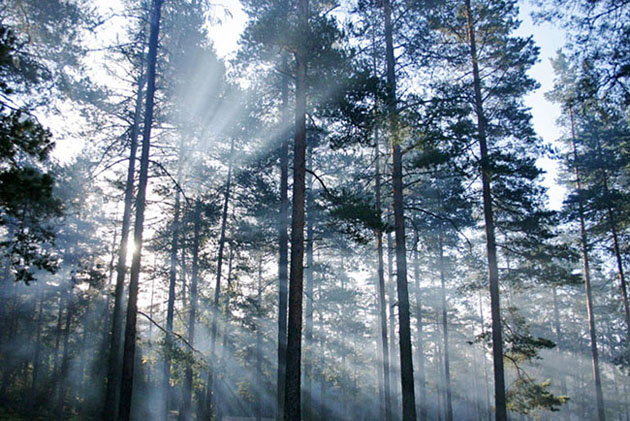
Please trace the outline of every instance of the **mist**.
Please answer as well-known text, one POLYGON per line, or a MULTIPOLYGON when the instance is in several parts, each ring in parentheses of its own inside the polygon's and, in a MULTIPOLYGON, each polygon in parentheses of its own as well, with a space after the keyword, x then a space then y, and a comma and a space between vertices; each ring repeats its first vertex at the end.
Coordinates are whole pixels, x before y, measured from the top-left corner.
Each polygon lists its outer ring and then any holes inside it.
POLYGON ((542 56, 533 38, 519 29, 519 1, 449 0, 431 2, 389 1, 240 0, 218 5, 205 0, 121 0, 108 5, 92 0, 7 0, 0 13, 0 420, 288 420, 390 421, 441 420, 630 420, 630 307, 626 283, 630 238, 630 174, 627 51, 629 5, 611 0, 602 2, 545 0, 528 6, 537 22, 552 26, 568 40, 554 57, 542 56), (540 60, 551 61, 555 76, 543 102, 524 102, 540 86, 531 69, 540 60), (553 134, 535 132, 532 119, 552 106, 560 116, 553 134))

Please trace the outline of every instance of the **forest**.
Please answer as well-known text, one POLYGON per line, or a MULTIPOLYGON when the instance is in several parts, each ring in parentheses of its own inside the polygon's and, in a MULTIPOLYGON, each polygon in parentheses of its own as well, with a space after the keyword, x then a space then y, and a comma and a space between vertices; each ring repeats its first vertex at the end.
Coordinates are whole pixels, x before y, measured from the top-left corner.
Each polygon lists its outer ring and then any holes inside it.
POLYGON ((229 0, 224 3, 202 0, 0 0, 0 420, 310 421, 630 420, 630 309, 626 279, 630 264, 630 4, 629 0, 229 0), (557 136, 535 130, 530 95, 542 89, 531 69, 543 60, 553 66, 552 85, 543 98, 558 111, 557 136), (564 37, 561 48, 548 58, 522 26, 523 9, 536 25, 548 25, 564 37))

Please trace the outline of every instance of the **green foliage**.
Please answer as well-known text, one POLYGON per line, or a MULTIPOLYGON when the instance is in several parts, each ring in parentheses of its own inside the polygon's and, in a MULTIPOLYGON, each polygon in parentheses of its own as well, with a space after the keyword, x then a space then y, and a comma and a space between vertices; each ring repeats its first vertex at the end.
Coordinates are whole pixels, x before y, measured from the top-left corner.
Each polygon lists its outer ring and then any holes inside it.
POLYGON ((388 230, 388 226, 382 220, 381 213, 374 207, 373 202, 370 198, 350 191, 346 189, 342 189, 332 200, 332 205, 328 212, 329 219, 327 223, 333 228, 347 235, 355 241, 362 244, 366 244, 373 240, 373 233, 378 230, 384 232, 388 230))
POLYGON ((39 82, 40 66, 29 59, 19 60, 23 55, 16 37, 10 29, 0 25, 0 88, 3 98, 0 102, 0 226, 6 227, 9 237, 0 244, 9 258, 9 271, 15 280, 29 282, 34 279, 33 270, 38 269, 54 272, 57 264, 50 247, 54 239, 54 231, 49 222, 52 218, 61 216, 61 203, 54 196, 54 179, 51 173, 44 172, 41 168, 45 164, 53 144, 49 131, 42 127, 28 109, 15 106, 12 94, 17 91, 24 91, 30 84, 39 82))
POLYGON ((530 414, 533 410, 540 409, 544 409, 554 412, 559 410, 561 406, 569 401, 568 396, 556 396, 548 390, 551 383, 549 379, 542 382, 536 382, 527 377, 519 377, 516 381, 511 384, 507 392, 506 396, 508 400, 508 410, 523 414, 530 414))

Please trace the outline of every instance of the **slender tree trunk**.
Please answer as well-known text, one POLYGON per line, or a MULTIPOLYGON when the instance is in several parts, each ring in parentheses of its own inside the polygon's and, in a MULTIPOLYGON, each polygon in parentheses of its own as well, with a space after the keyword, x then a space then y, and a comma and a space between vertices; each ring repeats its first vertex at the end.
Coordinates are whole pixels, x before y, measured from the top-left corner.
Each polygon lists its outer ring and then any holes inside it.
POLYGON ((58 366, 59 368, 59 351, 60 347, 62 330, 63 318, 63 311, 65 304, 65 302, 62 291, 62 294, 59 299, 59 304, 56 327, 55 334, 55 343, 52 378, 52 391, 56 390, 57 383, 59 379, 58 366))
MULTIPOLYGON (((343 334, 340 339, 341 360, 340 371, 344 377, 347 377, 347 366, 346 362, 347 358, 347 343, 346 338, 343 334)), ((347 419, 347 406, 348 402, 347 383, 343 381, 340 385, 341 391, 341 402, 342 404, 341 419, 347 419)), ((345 294, 345 283, 346 277, 344 256, 342 251, 340 262, 340 272, 339 276, 340 282, 340 291, 342 298, 345 294)), ((343 302, 340 302, 340 316, 341 320, 346 320, 346 307, 343 302)))
MULTIPOLYGON (((195 203, 193 229, 192 262, 192 272, 190 290, 190 302, 188 332, 188 341, 191 346, 194 346, 195 329, 198 294, 197 290, 199 266, 199 248, 201 223, 200 218, 200 212, 201 206, 198 198, 195 203)), ((189 421, 191 417, 193 382, 193 373, 192 362, 188 361, 186 366, 182 404, 182 414, 180 417, 185 421, 189 421)))
POLYGON ((450 374, 449 349, 448 329, 447 308, 445 278, 445 262, 443 244, 441 234, 438 234, 439 260, 439 264, 441 288, 441 300, 442 322, 444 353, 445 393, 446 391, 446 421, 452 421, 453 419, 452 396, 450 374))
MULTIPOLYGON (((149 310, 149 315, 151 319, 154 319, 154 309, 155 287, 155 277, 153 277, 151 281, 150 303, 149 310)), ((153 325, 152 322, 149 326, 148 339, 150 346, 152 346, 153 340, 153 325)), ((151 383, 151 377, 152 373, 150 364, 147 368, 146 383, 150 385, 151 383)), ((157 267, 157 264, 154 260, 154 271, 157 267)), ((157 260, 157 254, 153 257, 157 260)))
POLYGON ((481 88, 481 78, 479 73, 477 51, 470 0, 465 0, 466 12, 474 88, 475 110, 477 117, 483 195, 483 206, 486 236, 489 284, 491 304, 493 360, 494 368, 495 399, 496 421, 507 421, 507 412, 503 357, 502 326, 500 311, 500 296, 493 207, 492 204, 491 175, 486 132, 486 118, 484 112, 481 88))
POLYGON ((150 146, 150 140, 153 116, 155 85, 155 77, 161 8, 163 0, 153 0, 153 8, 152 12, 148 55, 147 60, 147 88, 143 132, 143 138, 138 189, 136 200, 136 217, 134 225, 134 244, 136 248, 133 256, 130 274, 129 299, 127 309, 120 399, 118 421, 129 421, 131 410, 136 344, 136 332, 137 304, 141 263, 142 238, 143 234, 146 191, 147 187, 150 146))
MULTIPOLYGON (((217 271, 214 294, 213 309, 210 344, 211 355, 216 359, 216 348, 218 325, 221 288, 221 282, 223 263, 223 257, 226 240, 226 234, 231 186, 231 184, 234 150, 234 138, 231 143, 227 177, 226 181, 224 199, 222 211, 218 253, 217 262, 217 271)), ((218 366, 210 367, 208 379, 208 385, 206 402, 209 419, 213 409, 213 402, 215 402, 216 387, 215 383, 218 366)))
POLYGON ((187 297, 187 291, 186 274, 187 270, 186 265, 186 252, 185 248, 186 246, 184 238, 181 238, 183 236, 180 236, 180 245, 179 247, 181 250, 180 257, 181 273, 180 271, 181 285, 181 302, 183 307, 187 307, 186 306, 188 302, 187 297))
MULTIPOLYGON (((387 318, 387 305, 385 295, 385 287, 383 245, 383 233, 381 229, 377 229, 375 233, 376 239, 377 261, 377 303, 379 315, 378 319, 379 323, 379 346, 382 357, 382 378, 378 380, 383 384, 384 406, 382 409, 385 421, 391 421, 392 417, 390 377, 390 355, 388 347, 387 318)), ((376 210, 380 217, 382 209, 381 188, 380 149, 380 141, 378 135, 378 129, 376 129, 374 134, 376 159, 375 166, 375 192, 376 210)))
MULTIPOLYGON (((295 53, 296 61, 295 118, 293 181, 293 199, 291 229, 291 256, 289 278, 289 298, 288 327, 284 413, 284 421, 296 421, 301 419, 301 347, 302 325, 303 277, 305 211, 305 164, 306 142, 306 97, 307 93, 306 76, 307 71, 306 60, 307 52, 304 47, 295 53)), ((302 33, 306 35, 308 28, 308 0, 298 0, 297 6, 298 24, 302 33)))
POLYGON ((256 390, 256 413, 255 415, 256 421, 261 421, 262 415, 262 328, 263 330, 262 321, 262 291, 263 287, 262 282, 262 256, 259 257, 258 272, 257 299, 256 338, 256 363, 255 372, 256 378, 255 382, 256 390))
MULTIPOLYGON (((286 371, 287 325, 288 274, 288 211, 289 207, 288 194, 288 157, 289 143, 287 133, 283 131, 280 148, 280 201, 278 225, 279 256, 278 267, 278 282, 279 286, 278 309, 278 357, 276 405, 276 420, 283 420, 284 386, 286 371)), ((288 111, 288 98, 289 82, 286 72, 281 75, 282 121, 288 125, 289 120, 288 111)), ((283 70, 287 68, 287 57, 283 54, 282 61, 283 70)))
POLYGON ((416 315, 417 343, 418 381, 420 392, 420 417, 421 421, 427 421, 427 415, 426 382, 425 369, 424 346, 423 330, 422 307, 422 303, 420 279, 419 257, 418 244, 419 242, 417 232, 416 233, 415 244, 413 252, 414 256, 413 266, 416 285, 415 291, 416 295, 416 305, 415 309, 416 315))
MULTIPOLYGON (((443 366, 442 351, 439 339, 434 342, 436 347, 435 354, 437 374, 436 379, 437 409, 437 419, 440 421, 444 418, 442 417, 443 413, 443 366)), ((439 319, 436 312, 435 329, 437 333, 439 323, 439 319)))
POLYGON ((162 411, 164 419, 168 419, 168 414, 171 401, 171 388, 170 384, 171 360, 171 355, 173 344, 173 329, 175 308, 178 254, 178 248, 180 240, 180 195, 179 184, 181 183, 183 159, 184 159, 184 144, 182 140, 180 146, 177 179, 178 186, 176 188, 171 242, 170 247, 169 286, 167 303, 167 307, 165 341, 165 349, 162 370, 162 379, 161 392, 163 396, 162 405, 162 411))
POLYGON ((327 419, 326 402, 325 396, 326 394, 326 379, 323 373, 323 367, 325 367, 326 360, 325 359, 325 335, 323 334, 324 328, 324 322, 322 317, 320 317, 320 321, 321 329, 319 345, 320 345, 320 371, 322 372, 320 380, 320 396, 319 419, 323 420, 327 419))
POLYGON ((383 0, 383 9, 384 13, 387 69, 388 110, 390 122, 390 137, 392 153, 392 181, 393 193, 394 225, 396 244, 396 261, 399 326, 400 366, 402 397, 402 413, 403 421, 416 420, 416 413, 410 323, 410 314, 407 278, 406 245, 403 196, 402 154, 397 124, 395 65, 393 46, 393 31, 391 19, 392 12, 389 0, 383 0))
MULTIPOLYGON (((307 214, 306 226, 306 233, 307 237, 306 244, 306 305, 305 320, 304 347, 305 351, 304 366, 304 412, 303 416, 305 421, 309 421, 313 419, 312 399, 312 378, 313 356, 312 350, 313 334, 313 278, 314 270, 313 247, 314 242, 313 235, 314 231, 313 226, 314 216, 313 193, 313 180, 310 173, 307 177, 306 210, 307 214)), ((312 147, 308 155, 308 169, 313 171, 312 147)))
POLYGON ((571 124, 572 142, 574 165, 575 183, 578 196, 578 208, 583 269, 583 274, 585 285, 587 311, 589 326, 592 360, 592 368, 596 394, 597 412, 599 421, 605 421, 605 412, 600 373, 595 320, 593 308, 593 304, 589 263, 587 234, 585 227, 583 202, 580 196, 582 191, 580 174, 578 166, 578 158, 572 109, 569 110, 571 124))
POLYGON ((41 340, 42 322, 44 298, 44 293, 40 292, 39 306, 38 311, 36 329, 36 336, 33 357, 33 366, 30 397, 31 410, 32 408, 33 410, 37 402, 38 383, 41 365, 41 340))
POLYGON ((103 420, 112 421, 117 420, 121 373, 121 358, 123 330, 124 282, 126 271, 126 262, 128 251, 128 244, 133 200, 135 168, 138 139, 142 109, 142 96, 145 77, 141 68, 137 90, 133 124, 131 128, 129 158, 124 198, 124 204, 120 243, 116 267, 116 279, 110 341, 107 370, 107 383, 103 411, 103 420))
MULTIPOLYGON (((564 346, 564 342, 562 336, 559 312, 559 309, 557 295, 557 289, 554 285, 552 288, 553 303, 554 323, 554 328, 556 335, 556 351, 561 359, 564 346)), ((564 368, 560 366, 560 374, 561 392, 563 396, 567 396, 567 389, 566 378, 564 372, 564 368)), ((568 421, 570 419, 570 415, 569 411, 565 408, 563 408, 563 418, 568 421)))
MULTIPOLYGON (((392 418, 397 419, 400 414, 399 410, 400 384, 399 378, 400 372, 399 358, 397 361, 396 345, 395 310, 397 303, 395 295, 395 276, 393 267, 394 261, 394 257, 393 243, 391 233, 387 233, 388 281, 387 292, 390 305, 389 306, 388 322, 390 335, 388 345, 389 361, 391 394, 392 418)), ((391 223, 389 216, 388 217, 388 223, 391 223)))
POLYGON ((71 323, 73 314, 72 303, 69 302, 67 307, 64 331, 64 344, 60 376, 58 384, 58 397, 56 413, 57 411, 57 420, 60 421, 64 419, 64 405, 66 396, 66 392, 69 373, 69 339, 71 323))
MULTIPOLYGON (((486 405, 488 421, 492 421, 492 414, 490 400, 490 390, 486 357, 485 349, 483 346, 482 349, 483 367, 484 373, 484 378, 486 398, 486 405)), ((479 294, 479 308, 481 331, 482 337, 485 337, 485 324, 483 311, 482 298, 481 294, 479 294)))
MULTIPOLYGON (((482 412, 482 408, 480 396, 479 394, 480 390, 478 374, 478 368, 476 364, 477 362, 474 353, 470 354, 472 358, 468 361, 470 373, 472 373, 472 388, 469 392, 471 397, 474 401, 476 417, 477 420, 483 420, 484 416, 482 412)), ((470 337, 475 337, 475 327, 474 322, 471 324, 470 337)))

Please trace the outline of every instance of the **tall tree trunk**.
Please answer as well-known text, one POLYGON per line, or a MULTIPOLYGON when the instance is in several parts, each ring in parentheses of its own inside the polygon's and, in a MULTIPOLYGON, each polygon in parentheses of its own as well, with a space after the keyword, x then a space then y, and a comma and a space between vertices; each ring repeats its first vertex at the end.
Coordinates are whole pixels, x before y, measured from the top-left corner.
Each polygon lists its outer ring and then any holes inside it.
MULTIPOLYGON (((346 379, 348 377, 346 374, 347 366, 346 362, 347 358, 347 343, 345 335, 342 335, 340 339, 341 360, 340 371, 346 379)), ((347 411, 348 395, 347 391, 348 387, 346 382, 341 382, 340 386, 341 390, 341 400, 342 404, 341 419, 347 419, 347 411)), ((345 295, 345 284, 346 276, 344 256, 342 249, 340 261, 340 273, 339 277, 340 281, 340 293, 342 297, 345 295)), ((343 301, 340 304, 340 320, 346 320, 346 307, 343 301)))
MULTIPOLYGON (((400 385, 399 377, 400 373, 400 366, 396 360, 397 356, 396 352, 395 315, 396 301, 394 283, 395 285, 393 264, 394 260, 394 256, 393 243, 391 233, 387 232, 388 284, 387 291, 389 302, 389 311, 388 320, 390 336, 388 345, 391 393, 392 395, 391 403, 392 417, 397 419, 399 415, 399 407, 400 385)), ((391 222, 388 215, 388 223, 391 222)))
POLYGON ((323 373, 323 369, 325 366, 326 361, 325 358, 325 335, 323 334, 324 328, 324 323, 323 318, 324 317, 320 316, 320 323, 321 329, 319 345, 320 345, 319 349, 320 359, 319 357, 320 371, 320 396, 319 415, 319 419, 323 420, 327 419, 326 408, 326 402, 325 398, 326 392, 326 379, 323 373))
MULTIPOLYGON (((485 349, 482 347, 483 368, 484 372, 484 379, 486 399, 486 405, 487 415, 488 421, 492 421, 492 416, 490 400, 490 390, 486 357, 485 349)), ((485 324, 483 311, 482 298, 481 294, 479 294, 479 311, 480 319, 481 333, 482 337, 485 337, 485 324)))
POLYGON ((425 368, 424 347, 423 329, 421 288, 420 281, 419 254, 418 245, 419 239, 416 231, 415 245, 413 251, 414 258, 413 263, 415 283, 416 304, 415 308, 416 316, 417 342, 418 379, 419 389, 420 387, 420 417, 421 421, 427 421, 427 415, 426 382, 425 368))
MULTIPOLYGON (((307 177, 306 209, 307 215, 306 226, 306 301, 305 324, 304 342, 305 346, 304 371, 304 412, 303 416, 305 421, 313 420, 312 397, 312 378, 313 356, 312 348, 313 336, 313 279, 314 269, 313 248, 314 242, 313 235, 314 231, 313 226, 314 216, 313 193, 313 178, 310 173, 307 177)), ((313 171, 313 152, 312 147, 308 154, 308 169, 313 171)))
POLYGON ((187 269, 186 262, 187 264, 186 257, 186 248, 185 239, 180 237, 180 245, 179 247, 181 251, 180 256, 180 263, 181 269, 180 273, 181 283, 181 302, 183 307, 187 307, 186 306, 188 302, 187 297, 187 288, 186 277, 187 269))
POLYGON ((588 242, 584 218, 584 208, 582 199, 580 195, 582 191, 580 174, 578 166, 578 158, 572 109, 569 109, 571 128, 574 164, 575 184, 578 197, 578 208, 583 269, 583 274, 585 285, 587 311, 589 327, 592 362, 592 368, 595 387, 597 411, 599 421, 605 421, 605 412, 600 373, 595 320, 593 309, 593 304, 588 253, 588 242))
POLYGON ((124 282, 126 271, 126 262, 128 251, 128 245, 133 199, 135 169, 138 139, 142 109, 142 96, 145 77, 141 68, 137 90, 133 124, 131 128, 129 158, 124 197, 124 204, 120 243, 116 266, 116 279, 110 341, 107 370, 107 381, 103 412, 103 420, 112 421, 117 420, 121 373, 121 362, 124 296, 124 282))
POLYGON ((39 306, 38 310, 36 330, 36 336, 33 357, 33 366, 31 386, 30 397, 31 410, 34 410, 38 399, 38 383, 41 366, 41 333, 42 329, 43 307, 45 296, 44 292, 40 292, 39 306))
MULTIPOLYGON (((443 414, 444 410, 443 405, 444 402, 443 397, 443 359, 442 348, 439 340, 436 340, 435 343, 436 350, 435 351, 436 367, 437 371, 436 391, 437 397, 437 417, 439 421, 443 420, 443 414)), ((439 317, 436 310, 435 329, 437 333, 439 322, 439 317)))
POLYGON ((443 336, 444 356, 444 369, 445 381, 446 403, 446 421, 452 421, 453 419, 452 396, 450 374, 449 349, 448 331, 447 308, 445 278, 445 262, 443 244, 441 234, 438 234, 439 262, 441 289, 441 301, 442 323, 443 336))
POLYGON ((56 410, 57 420, 60 421, 64 419, 64 406, 68 381, 69 371, 69 339, 71 323, 73 314, 72 304, 69 300, 67 307, 65 325, 64 329, 63 352, 60 375, 58 385, 57 406, 56 410))
MULTIPOLYGON (((55 343, 53 364, 52 379, 52 386, 51 388, 54 392, 60 377, 58 372, 59 364, 59 352, 61 340, 63 319, 63 312, 65 304, 64 294, 62 290, 59 300, 59 304, 56 327, 55 332, 55 343)), ((4 377, 3 380, 4 383, 4 377)))
POLYGON ((133 256, 130 277, 129 296, 127 309, 123 361, 118 421, 129 421, 131 411, 136 343, 136 332, 137 304, 141 263, 142 239, 143 234, 146 191, 147 187, 151 132, 153 117, 158 39, 162 0, 153 0, 153 8, 150 23, 150 29, 149 48, 147 60, 147 88, 144 121, 142 150, 140 164, 140 172, 136 202, 136 216, 134 226, 134 244, 136 248, 133 256))
MULTIPOLYGON (((197 288, 199 267, 199 257, 200 227, 201 223, 200 218, 200 213, 201 207, 199 199, 196 199, 193 220, 192 270, 190 290, 190 302, 188 332, 188 341, 190 346, 194 346, 195 329, 198 294, 197 288)), ((182 413, 180 418, 186 421, 191 420, 192 393, 193 389, 193 374, 192 361, 188 361, 186 366, 182 404, 182 413)))
MULTIPOLYGON (((295 55, 296 64, 294 158, 293 173, 293 199, 291 229, 291 256, 289 276, 289 298, 288 327, 284 413, 284 421, 301 420, 301 347, 302 325, 303 275, 305 208, 305 165, 306 143, 306 102, 307 90, 306 77, 307 69, 306 60, 307 52, 305 46, 301 45, 295 55)), ((308 0, 298 0, 297 8, 298 24, 300 28, 300 33, 306 34, 308 30, 308 0)))
POLYGON ((262 282, 262 254, 259 258, 258 271, 257 297, 256 304, 257 308, 256 321, 256 365, 255 369, 256 411, 255 415, 256 421, 261 421, 262 415, 262 328, 263 330, 262 321, 262 291, 263 287, 262 282))
MULTIPOLYGON (((150 300, 149 313, 149 317, 154 320, 154 310, 155 288, 155 277, 152 277, 151 284, 150 300)), ((153 323, 149 323, 148 340, 151 345, 153 341, 153 323)), ((151 385, 151 374, 152 376, 151 366, 148 366, 146 372, 146 383, 151 385)), ((153 264, 154 271, 157 267, 157 264, 154 260, 154 266, 153 264)), ((157 260, 157 255, 155 255, 155 259, 157 260)))
MULTIPOLYGON (((214 357, 216 363, 216 348, 218 324, 221 288, 221 282, 223 263, 223 257, 226 240, 226 234, 229 204, 231 189, 231 182, 234 151, 234 139, 231 140, 230 154, 228 166, 228 172, 226 180, 224 199, 222 211, 218 253, 217 260, 217 272, 215 286, 213 305, 213 312, 211 331, 210 346, 211 356, 214 357)), ((215 366, 210 368, 208 379, 206 403, 209 419, 212 412, 213 403, 215 400, 216 382, 216 371, 218 367, 215 366)))
MULTIPOLYGON (((279 256, 278 265, 278 284, 279 288, 278 307, 278 345, 276 409, 276 420, 283 420, 284 386, 286 371, 287 325, 288 274, 288 211, 289 207, 288 194, 288 156, 289 146, 288 133, 283 130, 280 148, 280 201, 278 225, 279 256)), ((288 98, 289 82, 287 73, 283 72, 281 77, 282 117, 283 123, 288 125, 289 120, 288 111, 288 98)), ((282 61, 282 68, 287 69, 287 57, 283 54, 282 61)))
MULTIPOLYGON (((564 342, 562 336, 559 312, 559 309, 557 295, 557 289, 554 285, 552 288, 553 303, 554 323, 554 328, 556 336, 556 350, 559 357, 562 357, 562 354, 564 346, 564 342)), ((563 396, 567 396, 567 390, 566 379, 563 368, 561 366, 560 370, 560 374, 561 392, 563 396)), ((570 415, 569 411, 565 408, 563 408, 563 418, 568 421, 570 420, 570 415)))
POLYGON ((161 408, 164 419, 168 419, 168 413, 171 400, 170 374, 171 370, 171 355, 173 344, 173 329, 175 308, 178 256, 178 248, 180 240, 180 186, 182 175, 182 170, 184 155, 184 143, 182 139, 180 144, 176 191, 175 195, 174 210, 172 233, 170 248, 169 275, 169 285, 167 303, 166 328, 165 336, 164 357, 162 369, 162 379, 161 392, 163 396, 161 404, 164 406, 161 408))
POLYGON ((481 169, 483 197, 483 208, 486 236, 490 298, 491 303, 492 337, 495 395, 496 421, 507 421, 507 412, 503 357, 502 326, 500 311, 500 294, 494 220, 494 212, 492 204, 491 177, 492 178, 488 153, 486 129, 486 119, 483 106, 483 99, 481 89, 481 80, 478 65, 477 49, 470 0, 465 0, 466 13, 473 78, 474 90, 475 112, 477 116, 477 124, 481 169))
MULTIPOLYGON (((388 346, 387 319, 387 305, 385 295, 384 259, 383 252, 383 233, 380 228, 375 231, 377 256, 377 286, 376 284, 379 328, 379 347, 382 358, 382 376, 379 380, 383 387, 383 406, 382 410, 385 421, 391 421, 392 417, 391 401, 390 372, 390 356, 388 346)), ((380 142, 377 128, 374 133, 376 159, 375 164, 375 202, 376 210, 380 217, 382 212, 380 154, 380 142)))
POLYGON ((389 0, 383 0, 384 21, 387 69, 388 110, 390 126, 390 138, 392 153, 392 181, 393 193, 394 225, 396 244, 396 258, 397 288, 399 323, 400 369, 402 396, 402 413, 403 421, 416 420, 416 410, 414 384, 412 348, 411 343, 409 298, 407 280, 406 245, 405 230, 403 192, 402 154, 397 124, 395 64, 393 44, 393 27, 391 19, 392 12, 389 0))

